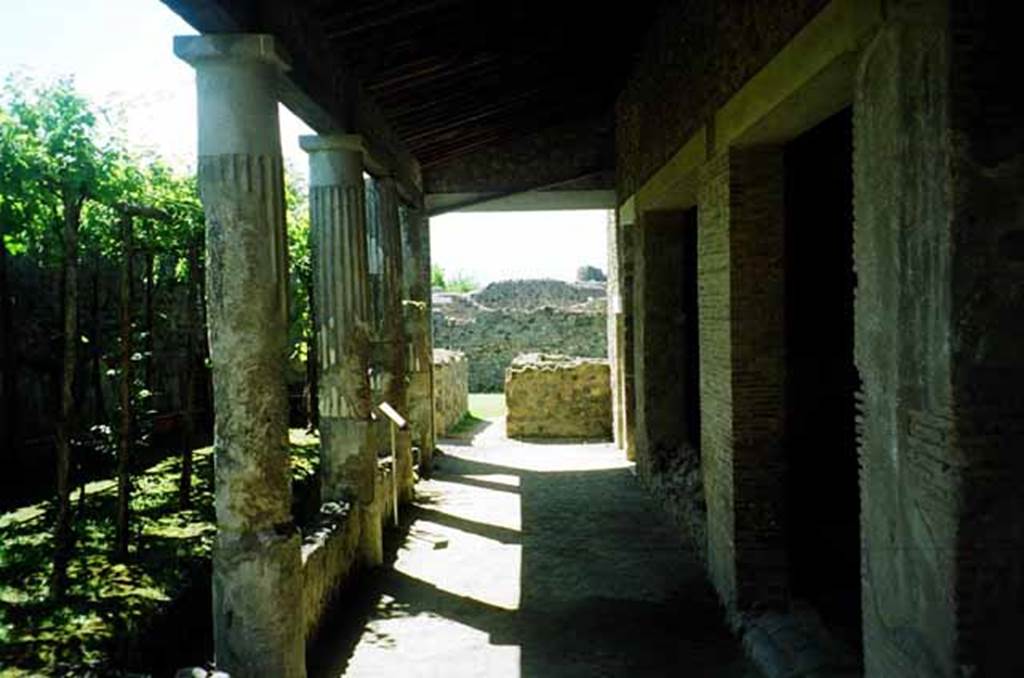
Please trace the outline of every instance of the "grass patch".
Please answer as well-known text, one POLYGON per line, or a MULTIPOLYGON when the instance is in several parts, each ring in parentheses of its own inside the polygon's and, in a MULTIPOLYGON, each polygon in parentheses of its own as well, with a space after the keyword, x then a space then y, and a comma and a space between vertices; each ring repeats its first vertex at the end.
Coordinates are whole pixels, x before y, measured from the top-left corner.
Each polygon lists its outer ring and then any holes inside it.
MULTIPOLYGON (((200 572, 208 571, 215 532, 213 501, 213 455, 210 447, 195 451, 191 508, 181 509, 178 503, 179 457, 162 461, 135 477, 132 504, 133 541, 128 562, 120 563, 112 560, 115 532, 116 485, 108 479, 87 484, 83 508, 75 517, 75 553, 69 565, 67 598, 59 604, 48 599, 47 586, 52 567, 54 507, 49 501, 0 514, 0 677, 48 674, 78 674, 91 670, 103 673, 118 668, 118 654, 142 636, 200 572)), ((317 438, 292 430, 293 477, 296 488, 312 485, 318 454, 317 438)), ((78 507, 78 490, 72 494, 72 506, 78 507)))
POLYGON ((505 397, 503 393, 471 393, 468 398, 469 414, 478 419, 491 419, 505 416, 507 412, 505 401, 505 397))
POLYGON ((445 437, 458 437, 470 433, 476 429, 480 424, 485 423, 482 419, 478 418, 467 412, 460 421, 455 424, 445 435, 445 437))

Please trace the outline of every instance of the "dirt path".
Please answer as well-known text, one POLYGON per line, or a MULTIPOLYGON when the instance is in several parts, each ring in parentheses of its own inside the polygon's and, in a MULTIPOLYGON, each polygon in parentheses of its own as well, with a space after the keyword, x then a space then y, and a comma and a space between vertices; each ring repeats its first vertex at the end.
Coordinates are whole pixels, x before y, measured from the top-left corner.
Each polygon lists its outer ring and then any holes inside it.
POLYGON ((417 505, 406 517, 412 522, 403 543, 394 545, 393 566, 368 579, 341 615, 351 619, 328 631, 310 665, 310 676, 490 677, 637 676, 758 676, 720 620, 722 616, 699 564, 636 481, 621 454, 608 444, 527 444, 502 438, 503 422, 497 420, 469 441, 449 441, 435 480, 419 484, 417 505))

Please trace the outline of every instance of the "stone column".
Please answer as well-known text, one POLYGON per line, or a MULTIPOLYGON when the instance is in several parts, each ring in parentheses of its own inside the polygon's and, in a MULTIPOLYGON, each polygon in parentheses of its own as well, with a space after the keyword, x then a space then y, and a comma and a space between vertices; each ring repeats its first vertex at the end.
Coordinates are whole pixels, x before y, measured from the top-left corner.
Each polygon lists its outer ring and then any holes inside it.
POLYGON ((613 441, 619 449, 624 449, 624 422, 622 401, 620 391, 622 381, 620 356, 621 336, 621 304, 619 252, 617 231, 618 223, 616 210, 608 210, 606 234, 608 252, 606 293, 607 303, 606 325, 607 349, 610 371, 610 390, 612 399, 613 441))
POLYGON ((217 532, 213 556, 214 639, 217 667, 233 675, 305 676, 302 626, 300 538, 292 519, 285 369, 287 362, 287 255, 276 80, 287 66, 270 35, 213 35, 175 37, 174 52, 197 71, 199 128, 199 187, 206 215, 207 303, 215 400, 215 497, 217 532))
POLYGON ((1020 34, 1011 3, 924 0, 887 6, 886 23, 865 50, 858 72, 854 103, 854 257, 858 284, 855 302, 855 359, 863 384, 860 405, 861 518, 865 675, 870 676, 1024 676, 1024 659, 1019 646, 1024 620, 1024 549, 1024 403, 1019 386, 1024 382, 1024 235, 1024 113, 1016 73, 1020 34))
MULTIPOLYGON (((380 240, 382 255, 382 302, 381 349, 380 360, 383 398, 404 416, 408 417, 407 377, 406 373, 407 351, 403 312, 403 272, 402 239, 397 190, 393 177, 378 178, 380 231, 380 240)), ((412 499, 413 487, 411 444, 411 431, 397 431, 395 470, 398 474, 399 499, 407 501, 412 499)), ((384 445, 390 445, 390 425, 386 426, 384 445)))
POLYGON ((698 202, 698 245, 701 431, 702 468, 707 505, 708 563, 711 579, 730 613, 756 606, 782 604, 787 598, 784 532, 784 264, 784 174, 782 148, 726 149, 702 168, 698 202))
MULTIPOLYGON (((366 240, 368 255, 369 307, 368 322, 370 342, 373 348, 370 355, 370 375, 371 403, 375 405, 385 400, 384 383, 384 366, 383 361, 387 351, 383 350, 385 319, 386 313, 385 309, 383 247, 382 240, 381 193, 378 179, 372 178, 366 185, 366 240)), ((385 453, 388 440, 385 422, 378 417, 370 425, 369 443, 374 454, 385 453)))
POLYGON ((352 135, 303 136, 299 142, 310 158, 310 208, 315 302, 317 306, 317 338, 320 363, 319 402, 321 445, 321 496, 323 501, 353 501, 363 525, 360 547, 366 562, 376 565, 383 561, 379 520, 373 518, 376 480, 376 457, 368 442, 371 401, 368 369, 370 363, 369 298, 362 140, 352 135))
POLYGON ((635 258, 634 245, 636 226, 630 223, 620 225, 618 232, 618 241, 620 269, 620 289, 622 300, 621 325, 621 341, 618 346, 622 370, 620 375, 619 386, 622 408, 621 424, 623 432, 623 446, 628 460, 636 460, 635 435, 635 395, 634 334, 635 258))
POLYGON ((420 449, 420 475, 430 477, 435 439, 433 408, 432 306, 431 301, 429 219, 420 211, 407 210, 402 225, 403 253, 403 293, 408 351, 408 369, 409 373, 408 404, 413 439, 412 444, 420 449))

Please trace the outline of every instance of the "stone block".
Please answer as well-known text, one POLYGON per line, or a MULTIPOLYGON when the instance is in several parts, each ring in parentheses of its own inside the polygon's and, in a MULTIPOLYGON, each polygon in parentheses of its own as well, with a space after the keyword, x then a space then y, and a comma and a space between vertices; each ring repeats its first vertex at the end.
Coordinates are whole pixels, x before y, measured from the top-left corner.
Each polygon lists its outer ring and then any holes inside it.
POLYGON ((464 416, 468 410, 469 361, 462 352, 443 349, 433 349, 434 373, 434 414, 436 435, 441 436, 457 424, 464 416))
POLYGON ((610 439, 612 434, 610 376, 608 360, 599 359, 532 353, 518 355, 506 371, 505 389, 508 412, 507 433, 509 437, 530 438, 565 438, 610 439))

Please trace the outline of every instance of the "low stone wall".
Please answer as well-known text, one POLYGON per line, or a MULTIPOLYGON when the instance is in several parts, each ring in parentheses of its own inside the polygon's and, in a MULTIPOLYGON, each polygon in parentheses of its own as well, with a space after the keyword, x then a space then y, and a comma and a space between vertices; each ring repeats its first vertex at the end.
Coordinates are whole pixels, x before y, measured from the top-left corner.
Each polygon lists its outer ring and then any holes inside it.
POLYGON ((466 357, 462 352, 443 349, 434 349, 433 355, 434 373, 434 406, 435 434, 441 437, 462 419, 468 410, 469 376, 469 364, 466 357))
POLYGON ((393 524, 393 489, 390 463, 379 463, 376 481, 375 500, 370 507, 357 508, 348 503, 325 503, 315 519, 303 532, 302 553, 302 606, 304 637, 307 642, 315 635, 326 613, 340 591, 344 590, 344 582, 365 566, 366 554, 360 552, 360 537, 367 524, 376 530, 378 520, 380 530, 393 524))
POLYGON ((533 353, 517 356, 506 371, 505 386, 507 409, 507 436, 517 438, 565 438, 610 439, 612 434, 610 376, 608 360, 533 353))
POLYGON ((338 504, 330 503, 323 506, 314 523, 304 534, 302 549, 303 577, 303 620, 304 636, 308 641, 315 631, 343 581, 350 576, 356 565, 360 535, 359 522, 354 510, 349 504, 338 504))

